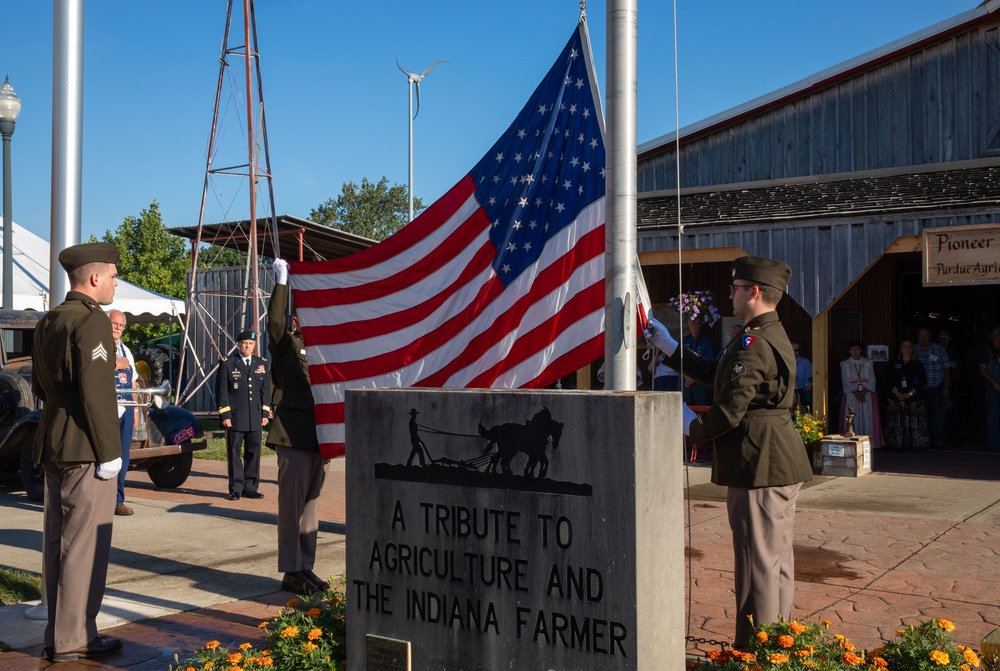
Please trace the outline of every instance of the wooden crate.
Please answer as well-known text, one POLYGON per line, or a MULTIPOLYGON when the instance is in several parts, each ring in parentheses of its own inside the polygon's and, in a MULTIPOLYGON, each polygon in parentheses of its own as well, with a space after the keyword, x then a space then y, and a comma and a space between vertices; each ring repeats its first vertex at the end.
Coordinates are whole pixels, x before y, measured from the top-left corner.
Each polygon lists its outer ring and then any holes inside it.
POLYGON ((868 436, 856 436, 849 438, 838 435, 832 435, 821 439, 820 456, 822 462, 821 467, 823 475, 832 476, 856 477, 872 473, 871 444, 868 436))

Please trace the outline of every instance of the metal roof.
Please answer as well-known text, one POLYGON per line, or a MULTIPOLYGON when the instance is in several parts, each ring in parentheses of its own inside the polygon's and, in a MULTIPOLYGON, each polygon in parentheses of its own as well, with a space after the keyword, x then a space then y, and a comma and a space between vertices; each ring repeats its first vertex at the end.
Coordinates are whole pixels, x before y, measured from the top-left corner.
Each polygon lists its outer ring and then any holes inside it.
MULTIPOLYGON (((281 215, 276 218, 280 252, 284 259, 297 259, 301 239, 302 249, 302 260, 311 261, 339 258, 373 246, 376 241, 307 220, 288 215, 281 215)), ((249 248, 250 220, 218 223, 202 226, 202 243, 210 243, 244 252, 249 248)), ((275 258, 271 221, 266 218, 257 218, 257 252, 260 257, 275 258)), ((198 226, 168 228, 171 234, 194 241, 197 237, 198 226)))

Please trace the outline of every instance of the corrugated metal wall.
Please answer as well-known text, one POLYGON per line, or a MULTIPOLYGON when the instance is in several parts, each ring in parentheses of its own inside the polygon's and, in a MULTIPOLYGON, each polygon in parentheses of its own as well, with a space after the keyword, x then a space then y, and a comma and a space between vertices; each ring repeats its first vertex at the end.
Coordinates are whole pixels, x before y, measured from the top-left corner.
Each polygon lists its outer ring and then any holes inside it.
MULTIPOLYGON (((684 188, 871 170, 973 159, 1000 154, 1000 29, 995 20, 873 69, 826 89, 778 107, 697 140, 682 144, 681 184, 684 188)), ((638 162, 638 191, 646 192, 676 189, 676 171, 673 148, 664 147, 664 152, 638 162)))
MULTIPOLYGON (((213 369, 217 367, 220 353, 227 355, 235 349, 235 337, 245 328, 251 328, 253 306, 245 299, 249 273, 243 266, 225 268, 201 269, 196 274, 195 295, 198 308, 192 316, 188 351, 185 358, 185 379, 200 386, 183 405, 192 412, 216 411, 213 369)), ((256 330, 260 339, 260 354, 267 358, 266 309, 267 298, 273 288, 273 276, 261 266, 258 275, 259 289, 263 297, 259 308, 261 321, 256 330)))
MULTIPOLYGON (((990 223, 996 221, 995 211, 977 214, 922 219, 876 220, 830 220, 780 226, 686 227, 681 250, 712 249, 735 247, 749 254, 779 259, 796 269, 787 292, 813 319, 827 308, 900 237, 921 236, 923 229, 990 223)), ((676 231, 639 231, 637 244, 639 253, 678 250, 676 231)))

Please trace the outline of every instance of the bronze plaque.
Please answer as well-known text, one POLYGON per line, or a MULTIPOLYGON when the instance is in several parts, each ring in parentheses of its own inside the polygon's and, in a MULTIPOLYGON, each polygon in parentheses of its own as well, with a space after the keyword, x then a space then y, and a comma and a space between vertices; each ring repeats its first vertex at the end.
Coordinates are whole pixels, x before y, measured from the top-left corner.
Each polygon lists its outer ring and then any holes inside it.
POLYGON ((366 634, 366 671, 411 671, 411 642, 370 634, 366 634))

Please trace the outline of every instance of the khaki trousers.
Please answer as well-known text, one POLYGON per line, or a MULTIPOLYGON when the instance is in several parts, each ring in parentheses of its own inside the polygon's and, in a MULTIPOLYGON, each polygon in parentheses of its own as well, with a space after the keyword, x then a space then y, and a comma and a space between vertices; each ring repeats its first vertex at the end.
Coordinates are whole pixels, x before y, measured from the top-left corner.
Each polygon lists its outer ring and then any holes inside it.
POLYGON ((801 483, 779 487, 745 488, 728 487, 727 505, 730 524, 733 534, 735 591, 737 614, 734 643, 736 647, 746 647, 755 626, 778 621, 780 615, 790 621, 792 612, 794 585, 793 529, 796 503, 801 483))
POLYGON ((327 463, 318 452, 310 452, 287 447, 275 446, 278 463, 278 572, 289 573, 312 569, 315 561, 319 516, 319 499, 326 475, 327 463))
POLYGON ((43 638, 44 646, 58 652, 68 652, 83 647, 98 635, 96 620, 104 596, 111 543, 117 480, 98 480, 95 475, 96 465, 92 463, 48 463, 43 465, 45 478, 43 563, 48 621, 43 638))

